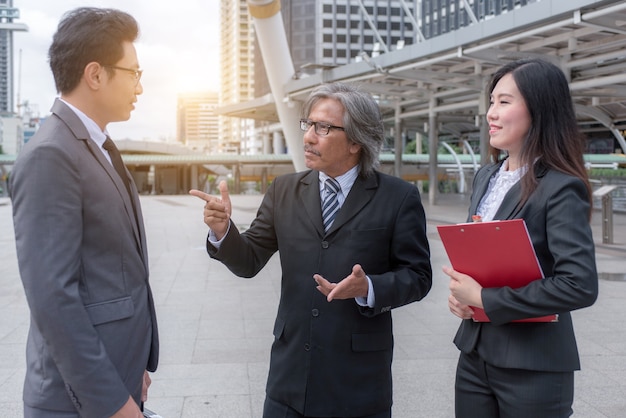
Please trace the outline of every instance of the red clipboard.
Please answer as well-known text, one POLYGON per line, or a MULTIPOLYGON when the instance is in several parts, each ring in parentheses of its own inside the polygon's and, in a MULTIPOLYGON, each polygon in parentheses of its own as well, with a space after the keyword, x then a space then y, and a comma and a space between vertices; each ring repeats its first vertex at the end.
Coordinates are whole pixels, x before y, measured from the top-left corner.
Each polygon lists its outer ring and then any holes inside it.
MULTIPOLYGON (((466 274, 472 277, 484 287, 505 287, 518 288, 524 286, 534 280, 540 280, 544 277, 530 238, 524 219, 514 219, 497 221, 467 223, 452 225, 438 225, 437 229, 451 264, 455 270, 466 274)), ((554 322, 558 320, 558 314, 519 320, 513 322, 554 322)), ((483 309, 472 307, 474 311, 473 320, 480 322, 490 322, 483 309)))

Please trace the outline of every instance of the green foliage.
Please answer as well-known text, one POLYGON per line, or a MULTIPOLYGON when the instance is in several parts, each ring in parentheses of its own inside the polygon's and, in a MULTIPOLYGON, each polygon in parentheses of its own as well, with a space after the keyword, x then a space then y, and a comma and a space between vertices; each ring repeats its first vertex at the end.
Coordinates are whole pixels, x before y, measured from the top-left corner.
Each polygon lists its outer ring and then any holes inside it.
POLYGON ((588 171, 590 178, 596 178, 617 177, 621 177, 626 178, 626 168, 620 168, 616 169, 608 168, 593 168, 588 171))
POLYGON ((415 154, 416 152, 416 141, 414 140, 409 142, 408 142, 405 147, 404 153, 407 154, 415 154))
MULTIPOLYGON (((459 191, 457 181, 449 179, 447 180, 438 180, 438 189, 439 193, 458 193, 459 191)), ((425 179, 422 183, 422 194, 427 194, 429 191, 429 181, 425 179)))
POLYGON ((416 140, 412 140, 405 145, 404 154, 417 154, 415 153, 424 154, 428 154, 428 142, 426 141, 422 141, 422 149, 418 152, 416 152, 417 142, 416 140))

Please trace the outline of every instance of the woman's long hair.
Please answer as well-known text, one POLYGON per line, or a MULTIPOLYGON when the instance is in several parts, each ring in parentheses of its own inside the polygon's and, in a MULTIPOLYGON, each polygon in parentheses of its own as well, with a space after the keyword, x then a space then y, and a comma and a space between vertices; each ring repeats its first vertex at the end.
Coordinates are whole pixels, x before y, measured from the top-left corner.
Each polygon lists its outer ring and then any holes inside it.
MULTIPOLYGON (((528 167, 528 172, 521 178, 522 197, 521 202, 525 203, 538 184, 535 171, 538 164, 579 178, 586 184, 590 204, 592 204, 592 193, 583 159, 586 139, 579 129, 567 80, 564 74, 556 65, 540 59, 523 59, 506 64, 493 75, 489 88, 490 97, 496 85, 503 76, 510 73, 524 99, 531 118, 531 126, 521 148, 520 165, 528 167)), ((490 155, 493 161, 500 161, 503 151, 490 146, 490 155)))

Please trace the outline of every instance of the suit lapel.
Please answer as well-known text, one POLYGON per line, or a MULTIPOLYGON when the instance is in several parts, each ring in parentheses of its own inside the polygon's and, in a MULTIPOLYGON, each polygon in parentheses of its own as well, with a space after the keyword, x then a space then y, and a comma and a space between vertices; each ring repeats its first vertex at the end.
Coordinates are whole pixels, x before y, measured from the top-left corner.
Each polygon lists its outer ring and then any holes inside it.
MULTIPOLYGON (((494 215, 494 220, 499 219, 509 219, 513 217, 516 212, 516 208, 519 210, 518 206, 520 202, 520 196, 521 188, 519 180, 517 183, 513 185, 504 198, 500 206, 494 215)), ((477 199, 472 199, 469 214, 477 214, 478 205, 487 191, 490 182, 492 178, 500 169, 504 161, 485 167, 485 172, 477 182, 475 186, 477 199)), ((468 222, 472 220, 469 218, 468 222)))
POLYGON ((505 196, 500 206, 494 215, 494 220, 499 219, 512 219, 519 210, 520 199, 521 195, 521 189, 520 180, 514 184, 505 196))
MULTIPOLYGON (((138 222, 142 222, 142 218, 139 207, 139 202, 135 200, 137 211, 137 220, 135 217, 132 202, 127 190, 122 180, 94 141, 90 137, 86 128, 78 116, 67 106, 61 101, 57 99, 54 103, 51 111, 59 117, 73 133, 77 140, 82 141, 98 163, 106 172, 115 185, 123 201, 126 213, 130 220, 139 251, 141 253, 145 263, 147 264, 145 248, 145 244, 142 231, 139 230, 138 222)), ((133 181, 131 181, 131 189, 136 193, 136 188, 133 181)), ((128 177, 132 179, 129 175, 127 168, 126 171, 128 177)), ((132 197, 136 200, 136 194, 132 197)))
MULTIPOLYGON (((329 235, 342 226, 360 212, 363 208, 373 197, 378 187, 378 178, 376 174, 374 174, 365 179, 364 179, 359 176, 355 181, 350 191, 331 226, 327 233, 329 235)), ((320 223, 321 221, 321 213, 320 215, 320 223)))
POLYGON ((300 201, 312 224, 320 236, 324 236, 324 229, 322 221, 321 208, 321 201, 319 183, 319 172, 312 170, 304 177, 300 181, 302 185, 300 189, 299 197, 300 201))
MULTIPOLYGON (((487 191, 489 183, 495 172, 499 170, 501 164, 495 164, 484 167, 485 173, 481 173, 481 177, 477 181, 475 185, 474 195, 479 198, 472 199, 470 203, 469 214, 472 215, 477 213, 478 206, 483 197, 487 191)), ((468 221, 472 221, 469 218, 468 221)))
MULTIPOLYGON (((137 208, 137 219, 135 216, 131 197, 121 179, 111 164, 106 159, 102 152, 98 148, 98 146, 91 138, 84 140, 92 156, 97 160, 101 167, 105 170, 117 189, 119 194, 123 201, 126 213, 130 220, 138 247, 143 255, 143 244, 142 235, 139 230, 138 222, 141 217, 140 215, 139 202, 135 200, 135 204, 137 208)), ((131 182, 131 191, 137 191, 133 182, 131 182)))
MULTIPOLYGON (((507 193, 500 207, 494 216, 494 219, 511 219, 515 218, 522 208, 521 201, 521 197, 522 193, 521 188, 521 180, 515 183, 507 193)), ((542 164, 537 164, 535 168, 535 175, 537 182, 541 181, 541 178, 546 174, 547 170, 542 164)))
POLYGON ((302 185, 299 195, 300 202, 320 237, 331 234, 360 212, 365 205, 369 202, 375 193, 378 186, 378 178, 376 174, 364 179, 358 176, 339 211, 329 231, 325 232, 324 230, 321 211, 321 201, 318 171, 312 171, 301 180, 302 185))

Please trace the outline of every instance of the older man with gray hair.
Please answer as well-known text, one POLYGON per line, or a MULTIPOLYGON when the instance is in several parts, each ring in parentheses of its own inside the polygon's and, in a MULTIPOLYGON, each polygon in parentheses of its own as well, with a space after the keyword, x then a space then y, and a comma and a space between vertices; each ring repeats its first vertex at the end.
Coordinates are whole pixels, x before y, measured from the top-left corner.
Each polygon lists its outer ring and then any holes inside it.
POLYGON ((278 177, 272 183, 248 231, 240 233, 230 219, 231 205, 226 184, 221 182, 219 199, 193 189, 190 193, 205 200, 204 221, 210 228, 206 246, 210 256, 222 262, 237 276, 251 277, 257 274, 277 250, 280 254, 282 271, 281 296, 274 328, 274 336, 263 416, 267 418, 286 417, 349 417, 390 418, 392 402, 392 382, 391 369, 393 350, 392 309, 422 299, 431 289, 431 266, 424 211, 417 188, 402 180, 376 171, 384 135, 383 123, 378 105, 371 96, 350 85, 335 83, 321 85, 311 93, 303 108, 302 129, 307 171, 278 177))

